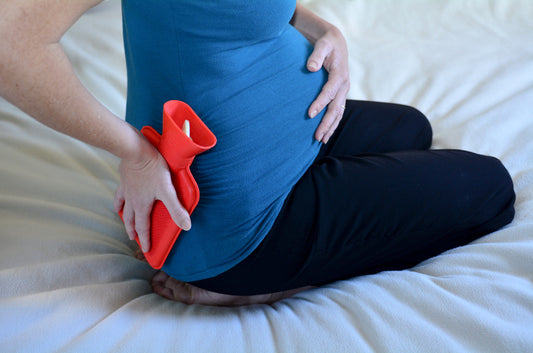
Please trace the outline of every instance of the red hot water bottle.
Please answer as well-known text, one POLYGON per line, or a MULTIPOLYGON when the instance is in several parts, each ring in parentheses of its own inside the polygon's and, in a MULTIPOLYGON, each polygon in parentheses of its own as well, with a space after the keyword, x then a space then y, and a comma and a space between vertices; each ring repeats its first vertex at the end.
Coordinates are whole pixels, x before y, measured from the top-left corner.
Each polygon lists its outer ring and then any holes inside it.
MULTIPOLYGON (((147 126, 143 127, 141 131, 146 138, 157 148, 166 161, 170 169, 174 186, 178 195, 179 200, 185 209, 191 214, 199 202, 200 194, 198 186, 190 170, 191 165, 196 155, 201 153, 213 147, 216 143, 216 137, 186 103, 174 100, 165 103, 163 109, 163 130, 161 136, 154 128, 147 126), (190 125, 190 138, 181 128, 187 125, 186 120, 190 125)), ((157 200, 154 204, 151 214, 151 249, 144 254, 148 262, 154 269, 161 269, 172 247, 180 234, 181 230, 173 221, 163 202, 157 200)), ((122 219, 122 210, 118 213, 122 219)), ((140 245, 139 239, 136 237, 136 242, 140 245)))

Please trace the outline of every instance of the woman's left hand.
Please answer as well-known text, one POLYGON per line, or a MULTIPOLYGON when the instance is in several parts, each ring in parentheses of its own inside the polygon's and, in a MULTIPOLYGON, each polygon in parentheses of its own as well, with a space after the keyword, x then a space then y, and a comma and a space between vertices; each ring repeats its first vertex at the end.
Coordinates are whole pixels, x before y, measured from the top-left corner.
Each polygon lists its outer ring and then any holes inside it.
POLYGON ((348 51, 346 41, 344 37, 338 28, 332 26, 326 33, 315 42, 314 49, 307 62, 308 71, 315 72, 319 70, 323 67, 329 74, 328 79, 321 92, 314 102, 311 105, 308 112, 310 117, 313 118, 327 106, 327 110, 322 120, 315 133, 316 140, 325 143, 327 143, 337 127, 344 113, 346 100, 350 87, 348 63, 348 51))

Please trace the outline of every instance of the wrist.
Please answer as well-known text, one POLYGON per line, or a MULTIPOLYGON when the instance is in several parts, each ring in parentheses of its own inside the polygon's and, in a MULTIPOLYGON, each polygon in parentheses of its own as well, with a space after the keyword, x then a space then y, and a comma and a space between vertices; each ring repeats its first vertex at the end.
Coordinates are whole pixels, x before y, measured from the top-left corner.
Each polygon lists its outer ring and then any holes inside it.
POLYGON ((298 2, 293 16, 290 22, 293 26, 309 40, 313 45, 322 37, 329 31, 336 28, 335 26, 328 22, 309 10, 299 3, 298 2))
POLYGON ((156 148, 136 129, 128 123, 121 121, 125 125, 120 130, 121 132, 119 138, 118 149, 112 153, 124 161, 136 165, 143 166, 149 161, 154 159, 158 152, 156 148))

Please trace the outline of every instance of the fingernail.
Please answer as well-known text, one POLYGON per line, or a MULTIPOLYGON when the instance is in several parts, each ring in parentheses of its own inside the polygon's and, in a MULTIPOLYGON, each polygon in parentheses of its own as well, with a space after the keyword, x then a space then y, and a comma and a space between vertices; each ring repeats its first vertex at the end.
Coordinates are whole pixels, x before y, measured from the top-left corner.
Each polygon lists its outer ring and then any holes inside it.
POLYGON ((190 230, 191 228, 191 224, 190 220, 186 220, 183 225, 183 228, 182 229, 186 231, 190 230))
POLYGON ((316 62, 312 61, 308 63, 308 68, 311 70, 316 70, 318 68, 318 64, 316 62))
POLYGON ((313 118, 317 115, 318 111, 317 110, 313 110, 309 116, 311 117, 309 118, 313 118))

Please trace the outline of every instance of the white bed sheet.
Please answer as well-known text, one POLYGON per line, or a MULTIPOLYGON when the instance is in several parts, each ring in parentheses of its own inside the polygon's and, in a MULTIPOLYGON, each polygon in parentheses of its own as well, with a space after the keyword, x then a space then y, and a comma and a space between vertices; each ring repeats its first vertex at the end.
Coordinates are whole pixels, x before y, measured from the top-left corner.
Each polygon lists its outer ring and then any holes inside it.
MULTIPOLYGON (((428 260, 411 270, 388 272, 342 281, 298 295, 275 304, 235 308, 196 307, 168 301, 152 293, 149 283, 153 270, 133 257, 133 247, 111 205, 118 178, 116 157, 49 130, 0 99, 0 350, 7 352, 462 352, 533 352, 533 20, 533 0, 428 1, 420 0, 312 0, 302 1, 342 29, 349 43, 352 87, 349 98, 396 102, 416 106, 428 116, 436 133, 433 148, 459 148, 499 157, 511 172, 517 193, 516 217, 511 225, 467 245, 428 260)), ((126 79, 121 34, 120 1, 110 0, 89 11, 64 37, 63 44, 83 82, 103 103, 120 116, 124 116, 126 79)))

